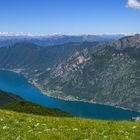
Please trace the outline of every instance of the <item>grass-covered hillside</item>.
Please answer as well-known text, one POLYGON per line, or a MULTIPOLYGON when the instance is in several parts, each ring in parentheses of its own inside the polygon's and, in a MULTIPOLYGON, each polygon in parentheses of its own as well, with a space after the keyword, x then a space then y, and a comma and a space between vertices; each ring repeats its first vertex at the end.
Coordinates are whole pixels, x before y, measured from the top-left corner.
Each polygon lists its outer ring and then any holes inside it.
POLYGON ((26 101, 21 98, 17 96, 12 94, 13 93, 8 93, 0 90, 0 108, 6 110, 8 110, 12 111, 25 113, 39 115, 51 116, 64 117, 71 117, 71 115, 60 110, 56 109, 55 109, 44 107, 40 105, 26 101))
POLYGON ((132 122, 122 121, 123 122, 108 121, 90 120, 71 117, 56 117, 46 116, 34 115, 22 113, 13 112, 13 111, 0 110, 0 139, 3 140, 140 140, 140 123, 136 122, 132 122))
POLYGON ((13 102, 21 100, 21 98, 17 96, 7 92, 5 92, 1 90, 0 91, 0 107, 1 107, 10 102, 13 102))
POLYGON ((49 107, 44 107, 40 105, 34 103, 28 102, 24 100, 23 100, 16 102, 12 102, 5 105, 4 108, 4 109, 13 111, 18 112, 32 114, 36 115, 49 116, 66 117, 72 117, 71 115, 60 110, 56 109, 48 108, 49 107))
POLYGON ((1 105, 0 114, 0 140, 140 140, 140 122, 116 121, 106 121, 96 120, 84 119, 73 117, 66 113, 56 109, 52 109, 28 102, 16 96, 6 92, 0 91, 0 103, 4 98, 5 100, 5 104, 1 105), (8 100, 12 98, 13 100, 8 100))

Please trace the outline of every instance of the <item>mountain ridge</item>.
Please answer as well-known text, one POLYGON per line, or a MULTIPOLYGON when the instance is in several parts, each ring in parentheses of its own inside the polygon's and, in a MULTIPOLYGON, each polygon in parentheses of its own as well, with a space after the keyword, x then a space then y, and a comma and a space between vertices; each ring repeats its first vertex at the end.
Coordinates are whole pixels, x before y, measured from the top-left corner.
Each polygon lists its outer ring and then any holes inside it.
MULTIPOLYGON (((135 46, 135 39, 137 40, 138 37, 140 37, 138 34, 134 37, 130 37, 124 38, 120 41, 124 41, 127 39, 134 40, 134 44, 132 41, 130 45, 122 49, 118 49, 117 47, 112 46, 113 43, 104 45, 100 47, 86 49, 74 55, 63 61, 59 64, 53 68, 49 75, 49 77, 44 85, 46 87, 48 93, 53 96, 61 96, 62 98, 68 96, 72 96, 73 98, 77 98, 82 100, 86 98, 87 101, 109 104, 112 105, 136 110, 140 110, 139 102, 140 98, 139 94, 140 92, 139 86, 140 70, 139 72, 140 65, 140 61, 139 57, 140 53, 139 46, 135 46)), ((120 40, 115 42, 116 45, 120 40)), ((138 45, 139 45, 140 41, 137 41, 138 45)))

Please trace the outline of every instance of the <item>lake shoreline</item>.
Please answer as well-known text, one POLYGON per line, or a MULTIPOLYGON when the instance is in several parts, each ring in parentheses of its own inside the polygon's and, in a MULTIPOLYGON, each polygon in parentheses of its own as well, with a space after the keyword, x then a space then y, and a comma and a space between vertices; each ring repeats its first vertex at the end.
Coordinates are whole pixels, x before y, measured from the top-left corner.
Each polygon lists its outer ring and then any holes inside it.
POLYGON ((69 98, 64 96, 62 97, 59 96, 55 97, 57 96, 52 96, 49 94, 48 94, 46 90, 41 87, 41 85, 40 85, 34 80, 28 78, 27 74, 20 72, 23 70, 21 69, 9 69, 11 70, 7 69, 0 69, 2 71, 6 71, 13 72, 20 75, 24 76, 28 82, 37 88, 43 95, 53 98, 66 101, 75 102, 82 102, 91 104, 102 105, 113 107, 117 109, 120 109, 128 111, 136 112, 140 113, 140 111, 132 110, 131 109, 122 107, 109 104, 99 103, 91 101, 89 101, 82 99, 77 99, 73 97, 70 98, 72 99, 67 99, 69 98))
POLYGON ((96 103, 98 102, 89 101, 82 99, 77 99, 75 98, 71 99, 67 99, 67 97, 63 96, 65 97, 58 97, 52 96, 49 94, 43 89, 42 89, 40 85, 34 81, 33 82, 29 81, 29 82, 41 91, 41 93, 49 97, 62 100, 67 101, 76 102, 74 101, 78 102, 82 102, 91 104, 102 105, 108 106, 120 109, 130 111, 139 112, 140 114, 140 111, 130 110, 132 109, 124 108, 119 106, 115 106, 110 104, 96 103))

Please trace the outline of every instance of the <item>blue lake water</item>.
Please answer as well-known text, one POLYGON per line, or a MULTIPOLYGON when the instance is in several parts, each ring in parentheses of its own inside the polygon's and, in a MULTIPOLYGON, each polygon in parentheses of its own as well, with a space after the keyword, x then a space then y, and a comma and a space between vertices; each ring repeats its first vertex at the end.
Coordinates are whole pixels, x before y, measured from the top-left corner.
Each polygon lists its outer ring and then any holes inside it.
POLYGON ((0 89, 13 93, 29 101, 36 103, 52 108, 57 108, 70 113, 76 116, 82 117, 85 118, 106 119, 111 120, 131 120, 133 116, 134 117, 137 117, 140 113, 138 112, 126 110, 121 109, 109 106, 96 104, 82 102, 74 101, 66 101, 53 98, 43 95, 37 88, 28 82, 24 76, 17 74, 13 72, 5 71, 0 71, 0 89))

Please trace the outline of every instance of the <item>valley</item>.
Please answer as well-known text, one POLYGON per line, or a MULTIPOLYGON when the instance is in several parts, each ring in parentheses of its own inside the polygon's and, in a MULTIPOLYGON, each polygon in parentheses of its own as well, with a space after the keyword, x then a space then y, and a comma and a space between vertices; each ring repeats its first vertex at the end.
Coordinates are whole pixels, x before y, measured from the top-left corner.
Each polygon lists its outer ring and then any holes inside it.
POLYGON ((17 72, 23 74, 28 80, 30 82, 39 88, 42 92, 48 96, 54 97, 60 99, 71 101, 79 101, 109 105, 122 108, 138 111, 140 111, 140 103, 139 105, 140 98, 139 93, 140 63, 139 53, 140 35, 136 35, 132 37, 126 37, 119 40, 110 43, 104 42, 96 42, 90 43, 86 42, 82 43, 70 43, 58 46, 53 46, 45 48, 28 42, 24 42, 18 43, 13 46, 9 47, 4 47, 0 48, 0 52, 1 56, 0 61, 0 68, 5 70, 9 70, 17 72))

